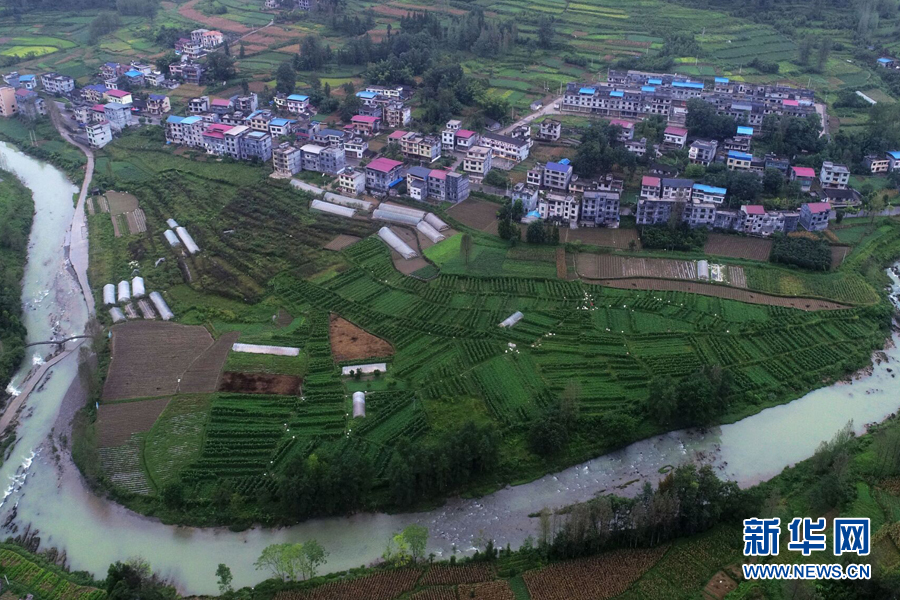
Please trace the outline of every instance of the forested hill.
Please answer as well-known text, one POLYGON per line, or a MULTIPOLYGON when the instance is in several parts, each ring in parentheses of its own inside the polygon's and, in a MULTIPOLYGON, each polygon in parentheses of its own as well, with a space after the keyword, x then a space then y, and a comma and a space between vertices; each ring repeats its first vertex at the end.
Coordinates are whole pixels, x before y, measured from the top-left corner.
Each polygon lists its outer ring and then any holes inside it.
POLYGON ((26 332, 21 320, 21 283, 27 255, 27 243, 32 221, 34 206, 30 190, 26 188, 10 173, 0 171, 0 254, 0 389, 4 389, 24 356, 24 340, 26 332))

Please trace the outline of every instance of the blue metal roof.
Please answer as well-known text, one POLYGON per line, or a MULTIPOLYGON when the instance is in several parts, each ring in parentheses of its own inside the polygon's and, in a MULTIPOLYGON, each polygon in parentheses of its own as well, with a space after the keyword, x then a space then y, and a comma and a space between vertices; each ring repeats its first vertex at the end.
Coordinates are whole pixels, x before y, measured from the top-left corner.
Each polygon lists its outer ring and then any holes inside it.
POLYGON ((165 95, 157 94, 149 94, 149 98, 153 100, 163 100, 167 97, 165 95))
POLYGON ((191 116, 183 118, 182 123, 182 124, 186 124, 188 125, 196 123, 202 121, 202 118, 198 116, 191 116))
POLYGON ((529 217, 536 218, 540 218, 540 214, 538 210, 533 210, 529 212, 528 212, 526 216, 529 217))
POLYGON ((586 87, 582 87, 579 91, 580 94, 587 94, 592 95, 597 92, 595 88, 586 87))
POLYGON ((292 94, 288 96, 287 95, 287 100, 305 102, 309 100, 309 97, 305 95, 296 94, 292 94))
POLYGON ((738 151, 734 150, 730 150, 728 153, 729 158, 735 158, 741 160, 751 160, 754 158, 751 154, 738 151))
POLYGON ((35 75, 31 74, 27 74, 25 75, 20 75, 19 78, 20 81, 29 81, 34 80, 35 76, 35 75))
POLYGON ((328 128, 319 130, 319 135, 328 136, 336 135, 339 136, 343 136, 345 132, 328 128))
POLYGON ((730 80, 728 78, 722 77, 715 77, 715 83, 729 83, 730 80))
POLYGON ((737 134, 739 135, 752 136, 754 132, 754 128, 747 126, 737 126, 737 134))
POLYGON ((624 92, 622 91, 615 90, 608 94, 612 97, 624 97, 624 92))
POLYGON ((171 115, 167 117, 166 122, 169 123, 181 123, 183 122, 185 118, 183 117, 178 116, 174 115, 171 115))
POLYGON ((703 89, 703 83, 699 82, 683 81, 676 81, 672 83, 673 87, 683 88, 698 89, 703 89))
POLYGON ((553 162, 549 162, 545 164, 545 169, 550 171, 566 173, 572 168, 570 166, 565 164, 553 162))
POLYGON ((888 63, 893 62, 893 60, 888 58, 879 58, 877 61, 881 63, 888 63))
POLYGON ((694 184, 693 189, 710 194, 724 195, 727 193, 727 189, 703 184, 694 184))
POLYGON ((395 180, 388 184, 388 187, 394 187, 405 180, 402 177, 395 180))
POLYGON ((900 159, 900 151, 888 151, 887 154, 891 156, 891 158, 895 159, 900 159))
POLYGON ((143 76, 143 73, 139 71, 135 70, 130 70, 126 72, 125 71, 125 76, 130 77, 138 77, 143 76))
POLYGON ((642 86, 640 91, 647 92, 655 92, 656 90, 657 89, 653 86, 642 86))
POLYGON ((360 98, 372 99, 376 97, 377 95, 376 93, 368 91, 361 91, 356 93, 356 96, 360 98))
POLYGON ((430 177, 431 169, 419 166, 413 166, 408 169, 407 174, 416 177, 427 180, 430 177))
POLYGON ((275 118, 270 121, 270 125, 273 125, 277 127, 282 126, 286 126, 292 122, 290 119, 282 118, 275 118))
POLYGON ((84 85, 84 89, 88 89, 94 91, 103 93, 109 90, 105 85, 97 84, 84 85))
POLYGON ((651 78, 647 80, 647 83, 653 85, 661 85, 662 83, 662 79, 658 78, 651 78))
POLYGON ((570 163, 570 159, 566 158, 564 158, 560 160, 559 159, 558 163, 564 165, 569 165, 570 163))

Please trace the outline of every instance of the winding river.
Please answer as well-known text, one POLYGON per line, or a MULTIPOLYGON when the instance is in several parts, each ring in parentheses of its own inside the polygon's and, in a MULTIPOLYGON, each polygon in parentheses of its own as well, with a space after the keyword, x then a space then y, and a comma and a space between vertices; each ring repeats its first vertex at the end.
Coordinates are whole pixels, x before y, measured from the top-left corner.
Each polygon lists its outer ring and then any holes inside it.
MULTIPOLYGON (((77 352, 52 367, 50 377, 28 397, 11 458, 0 468, 0 479, 9 486, 0 509, 0 523, 15 509, 14 526, 38 528, 43 547, 55 546, 67 552, 70 568, 88 570, 100 577, 112 561, 138 555, 146 557, 157 572, 172 579, 185 594, 215 593, 215 567, 223 561, 232 568, 235 586, 253 585, 265 576, 252 567, 265 545, 316 538, 331 552, 324 570, 335 571, 363 565, 379 557, 390 535, 411 522, 423 523, 431 530, 430 551, 446 557, 454 546, 462 552, 471 549, 473 539, 481 535, 492 537, 499 544, 516 546, 538 529, 528 513, 587 499, 604 490, 626 494, 638 491, 643 480, 656 481, 661 467, 689 460, 711 463, 724 476, 747 485, 769 478, 788 466, 811 455, 817 446, 852 419, 858 430, 895 412, 900 404, 892 368, 900 354, 893 346, 885 352, 889 359, 875 366, 871 375, 856 381, 817 390, 789 404, 767 410, 739 422, 706 432, 679 431, 639 442, 624 449, 521 486, 510 487, 476 500, 453 499, 441 508, 427 513, 392 515, 364 514, 343 518, 320 519, 282 530, 254 529, 237 533, 222 529, 200 529, 169 526, 131 512, 88 491, 67 454, 55 455, 50 440, 64 431, 73 408, 78 405, 77 352)), ((30 342, 83 333, 88 311, 76 283, 65 267, 63 243, 73 216, 72 197, 75 188, 60 171, 0 143, 0 163, 17 174, 34 193, 37 214, 31 235, 23 301, 30 342)), ((38 346, 11 386, 19 386, 33 363, 43 360, 49 347, 38 346)))

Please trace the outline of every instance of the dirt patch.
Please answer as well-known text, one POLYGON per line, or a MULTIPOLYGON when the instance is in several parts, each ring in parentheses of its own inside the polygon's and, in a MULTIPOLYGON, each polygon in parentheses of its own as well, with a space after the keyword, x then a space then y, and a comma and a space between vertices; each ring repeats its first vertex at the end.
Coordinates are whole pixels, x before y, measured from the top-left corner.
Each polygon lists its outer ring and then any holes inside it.
MULTIPOLYGON (((609 279, 655 277, 669 279, 698 280, 697 262, 692 261, 650 258, 628 257, 606 254, 577 253, 574 258, 578 275, 591 279, 609 279)), ((736 287, 747 287, 745 273, 741 266, 728 266, 724 271, 724 282, 736 287)))
POLYGON ((606 228, 580 228, 578 229, 563 229, 560 233, 563 242, 580 241, 585 244, 622 249, 631 249, 640 250, 642 246, 636 230, 632 229, 606 228))
POLYGON ((723 298, 749 303, 781 306, 809 311, 847 309, 848 306, 829 301, 807 298, 774 296, 753 291, 722 285, 693 282, 662 279, 633 278, 629 279, 599 279, 594 282, 616 288, 627 289, 671 291, 679 291, 723 298))
POLYGON ((723 571, 718 571, 711 579, 704 588, 704 592, 710 599, 721 600, 728 594, 736 589, 738 585, 732 578, 723 571))
POLYGON ((358 242, 361 238, 352 235, 343 234, 339 235, 324 246, 325 250, 340 251, 358 242))
POLYGON ((172 395, 178 391, 179 380, 192 363, 213 345, 213 339, 204 327, 182 325, 174 323, 143 321, 112 326, 112 357, 102 396, 103 401, 172 395))
POLYGON ((394 350, 390 343, 368 332, 348 321, 332 313, 330 320, 329 329, 331 348, 334 360, 339 362, 348 361, 353 361, 372 358, 381 358, 393 355, 394 350))
POLYGON ((275 316, 275 323, 280 327, 286 327, 293 322, 293 316, 281 307, 279 309, 275 316))
POLYGON ((447 214, 461 223, 471 228, 487 232, 492 230, 496 233, 496 227, 497 219, 496 214, 500 207, 498 204, 476 199, 471 197, 448 209, 447 214))
POLYGON ((133 433, 148 432, 169 403, 170 398, 161 398, 159 399, 101 405, 99 409, 96 423, 99 447, 115 447, 123 445, 128 442, 133 433))
POLYGON ((219 385, 220 391, 256 394, 294 395, 300 395, 301 377, 287 375, 258 373, 224 372, 219 385))
POLYGON ((850 253, 851 249, 849 246, 831 246, 831 268, 834 269, 838 268, 849 253, 850 253))
POLYGON ((704 253, 711 255, 762 261, 767 261, 772 247, 772 240, 715 233, 711 233, 705 246, 704 253))
POLYGON ((239 338, 241 332, 228 332, 223 335, 190 365, 182 377, 177 390, 181 393, 195 393, 212 392, 217 389, 220 375, 232 346, 239 338))
POLYGON ((567 279, 567 270, 566 255, 565 248, 560 246, 556 250, 556 262, 557 278, 562 279, 567 279))
POLYGON ((128 193, 117 192, 113 191, 108 191, 105 195, 108 204, 109 212, 114 215, 124 214, 134 211, 139 208, 138 198, 128 193))

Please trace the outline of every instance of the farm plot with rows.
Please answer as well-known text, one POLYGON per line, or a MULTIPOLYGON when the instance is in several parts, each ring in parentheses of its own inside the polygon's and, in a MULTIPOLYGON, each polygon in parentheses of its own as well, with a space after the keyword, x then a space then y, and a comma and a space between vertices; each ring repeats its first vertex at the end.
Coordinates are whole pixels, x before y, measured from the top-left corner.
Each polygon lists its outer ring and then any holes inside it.
POLYGON ((106 596, 106 592, 96 588, 74 584, 67 578, 65 573, 58 569, 44 567, 30 560, 21 554, 17 549, 7 548, 0 549, 0 566, 5 577, 12 583, 24 586, 38 600, 103 600, 106 596))
POLYGON ((772 246, 772 240, 768 239, 732 235, 716 233, 710 233, 703 251, 708 255, 762 261, 768 261, 772 246))
POLYGON ((113 447, 122 445, 127 442, 134 433, 149 431, 169 403, 169 398, 158 398, 160 399, 104 404, 99 408, 96 424, 98 432, 98 439, 100 447, 113 447))
POLYGON ((422 572, 417 569, 398 569, 373 574, 348 581, 343 581, 326 584, 307 591, 282 591, 275 595, 275 600, 348 600, 362 598, 369 600, 392 600, 414 588, 422 572))

